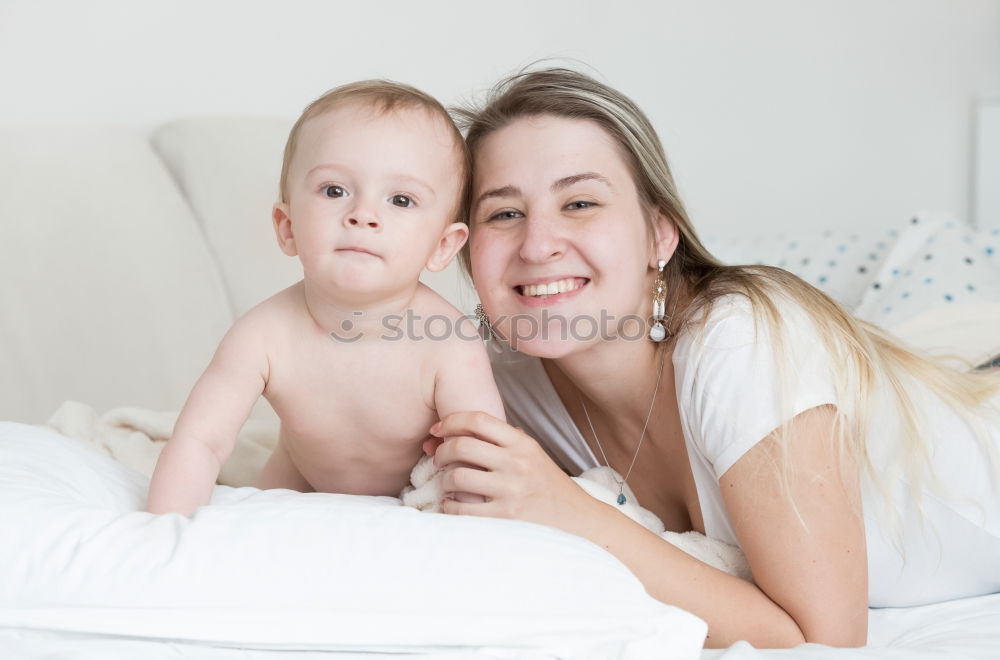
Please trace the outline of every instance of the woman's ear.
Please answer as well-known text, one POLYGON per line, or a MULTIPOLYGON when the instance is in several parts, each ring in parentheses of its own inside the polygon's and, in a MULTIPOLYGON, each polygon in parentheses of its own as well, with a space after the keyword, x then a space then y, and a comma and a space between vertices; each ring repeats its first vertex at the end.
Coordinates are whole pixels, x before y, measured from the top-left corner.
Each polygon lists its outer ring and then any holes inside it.
POLYGON ((467 226, 459 221, 448 225, 442 233, 437 245, 425 265, 430 272, 439 272, 445 268, 466 242, 469 231, 467 226))
POLYGON ((659 210, 655 208, 652 212, 653 235, 653 243, 649 262, 650 268, 656 269, 658 260, 669 261, 676 250, 679 240, 679 232, 675 223, 659 210))
POLYGON ((272 216, 274 228, 279 246, 283 253, 289 256, 297 256, 297 250, 291 224, 291 220, 288 213, 289 209, 288 204, 284 202, 279 202, 274 205, 272 212, 272 216))

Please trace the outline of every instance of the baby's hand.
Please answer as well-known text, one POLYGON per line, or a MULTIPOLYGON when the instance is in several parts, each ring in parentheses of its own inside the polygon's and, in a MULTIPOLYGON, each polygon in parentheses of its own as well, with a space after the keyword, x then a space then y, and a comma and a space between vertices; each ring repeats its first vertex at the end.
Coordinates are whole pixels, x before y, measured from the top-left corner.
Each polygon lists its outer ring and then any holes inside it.
MULTIPOLYGON (((404 505, 413 507, 422 511, 435 512, 440 512, 441 502, 445 499, 469 503, 482 503, 487 500, 479 494, 460 492, 445 493, 443 486, 444 475, 450 470, 460 466, 473 467, 467 464, 453 463, 443 467, 438 467, 431 456, 425 456, 418 461, 411 472, 411 483, 401 492, 400 496, 404 505)), ((435 443, 428 439, 433 452, 439 443, 435 443)))
POLYGON ((429 456, 434 456, 438 447, 445 441, 441 438, 439 438, 432 436, 430 436, 422 442, 422 448, 425 454, 429 456))

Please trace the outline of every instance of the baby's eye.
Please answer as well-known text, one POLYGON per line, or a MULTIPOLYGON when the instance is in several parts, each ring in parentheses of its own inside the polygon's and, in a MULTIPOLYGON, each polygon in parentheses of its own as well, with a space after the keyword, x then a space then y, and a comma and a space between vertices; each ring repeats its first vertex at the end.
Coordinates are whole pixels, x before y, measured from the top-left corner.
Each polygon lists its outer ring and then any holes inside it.
POLYGON ((597 205, 593 202, 582 200, 578 200, 569 203, 566 208, 573 210, 579 210, 589 208, 597 205))
POLYGON ((499 220, 503 220, 514 219, 523 216, 520 212, 515 210, 507 209, 494 214, 487 219, 488 221, 499 220))
POLYGON ((391 203, 396 206, 404 208, 409 208, 415 205, 413 201, 409 196, 398 194, 391 197, 391 203))
POLYGON ((325 185, 322 189, 325 195, 332 198, 337 198, 346 196, 346 191, 342 187, 335 185, 325 185))

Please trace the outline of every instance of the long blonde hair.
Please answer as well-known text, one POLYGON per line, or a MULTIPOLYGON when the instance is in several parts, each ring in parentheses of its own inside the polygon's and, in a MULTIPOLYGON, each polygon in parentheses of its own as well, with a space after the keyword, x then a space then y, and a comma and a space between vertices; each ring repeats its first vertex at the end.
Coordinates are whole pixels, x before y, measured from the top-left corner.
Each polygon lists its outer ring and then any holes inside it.
MULTIPOLYGON (((813 322, 837 372, 834 377, 838 407, 835 424, 842 475, 853 465, 864 465, 888 500, 890 494, 875 472, 866 450, 878 386, 887 386, 901 425, 903 468, 918 502, 922 486, 933 477, 923 425, 911 394, 914 381, 922 382, 965 419, 976 433, 995 469, 1000 470, 996 448, 989 444, 981 415, 992 397, 1000 394, 1000 369, 965 373, 905 348, 886 331, 852 316, 830 297, 784 269, 755 265, 725 265, 712 256, 699 239, 679 196, 659 138, 649 119, 628 97, 585 74, 562 67, 523 71, 499 81, 480 108, 453 109, 464 130, 473 161, 484 138, 519 118, 543 115, 586 120, 598 124, 613 140, 630 170, 645 208, 658 210, 675 223, 679 236, 678 245, 666 268, 669 289, 674 296, 686 291, 689 301, 672 316, 672 330, 695 328, 697 318, 705 323, 717 299, 735 293, 749 299, 758 328, 762 322, 774 339, 776 359, 783 384, 779 397, 787 411, 787 373, 793 371, 783 348, 784 324, 774 298, 782 296, 801 307, 813 322)), ((788 486, 790 477, 787 442, 790 431, 787 423, 777 435, 783 458, 779 462, 782 485, 788 486)), ((468 243, 462 253, 462 263, 469 273, 468 243)), ((464 219, 468 223, 470 197, 466 197, 464 219)))

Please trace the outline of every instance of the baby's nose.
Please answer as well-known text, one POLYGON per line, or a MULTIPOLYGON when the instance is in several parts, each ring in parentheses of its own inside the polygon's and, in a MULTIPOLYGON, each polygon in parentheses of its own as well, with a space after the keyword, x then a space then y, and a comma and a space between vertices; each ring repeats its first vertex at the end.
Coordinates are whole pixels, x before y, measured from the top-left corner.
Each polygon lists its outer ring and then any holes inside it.
POLYGON ((369 228, 376 229, 380 227, 380 223, 377 217, 371 216, 352 215, 347 218, 347 224, 352 227, 369 228))

